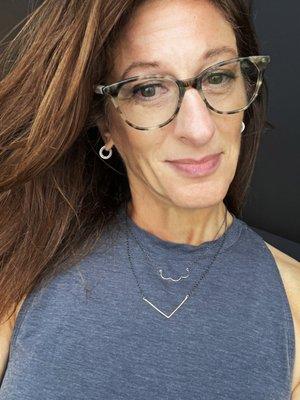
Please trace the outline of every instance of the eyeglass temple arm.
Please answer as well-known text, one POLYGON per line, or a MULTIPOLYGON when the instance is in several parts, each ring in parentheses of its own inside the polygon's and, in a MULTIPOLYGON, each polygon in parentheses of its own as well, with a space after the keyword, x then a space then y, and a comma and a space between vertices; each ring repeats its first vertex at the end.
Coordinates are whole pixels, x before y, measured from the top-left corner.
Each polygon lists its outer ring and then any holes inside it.
POLYGON ((104 90, 106 86, 104 85, 94 85, 94 92, 102 95, 105 94, 104 90))
POLYGON ((111 95, 112 97, 116 97, 118 94, 119 88, 122 86, 119 84, 123 82, 118 82, 120 83, 109 85, 94 85, 94 92, 101 95, 111 95))
POLYGON ((271 61, 271 57, 267 55, 268 56, 250 56, 249 59, 257 65, 260 69, 260 70, 264 70, 270 62, 271 61))

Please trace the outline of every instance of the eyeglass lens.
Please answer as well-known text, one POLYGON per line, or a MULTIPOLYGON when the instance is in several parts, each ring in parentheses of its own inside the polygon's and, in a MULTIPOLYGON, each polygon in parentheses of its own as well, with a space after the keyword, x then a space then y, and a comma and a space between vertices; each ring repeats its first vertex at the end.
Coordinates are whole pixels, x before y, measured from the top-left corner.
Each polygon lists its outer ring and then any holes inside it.
MULTIPOLYGON (((172 79, 166 78, 157 78, 147 79, 143 78, 138 80, 126 83, 121 87, 118 97, 118 103, 120 110, 127 121, 141 128, 148 128, 157 126, 167 121, 173 116, 176 111, 180 94, 178 85, 172 79)), ((215 68, 209 69, 202 79, 198 86, 202 86, 202 91, 206 100, 212 108, 220 112, 226 113, 235 111, 246 107, 253 100, 253 96, 256 94, 259 75, 259 69, 252 61, 245 59, 231 62, 225 65, 219 66, 215 68)))

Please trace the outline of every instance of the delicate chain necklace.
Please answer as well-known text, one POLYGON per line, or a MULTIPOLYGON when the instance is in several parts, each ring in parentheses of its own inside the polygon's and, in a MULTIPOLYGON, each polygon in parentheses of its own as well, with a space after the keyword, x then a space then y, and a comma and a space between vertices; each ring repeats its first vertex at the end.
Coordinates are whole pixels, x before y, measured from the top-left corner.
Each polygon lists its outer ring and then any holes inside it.
POLYGON ((126 225, 126 244, 130 267, 136 280, 137 284, 142 296, 142 299, 145 301, 161 314, 167 318, 170 318, 186 301, 191 295, 198 286, 201 280, 203 280, 207 274, 211 266, 220 252, 224 244, 227 233, 227 208, 225 214, 225 232, 223 235, 221 244, 217 252, 213 258, 210 264, 208 265, 198 281, 194 284, 192 288, 181 303, 173 310, 171 314, 167 315, 152 303, 146 298, 140 285, 135 272, 132 261, 129 247, 128 234, 128 223, 127 218, 128 220, 126 209, 125 207, 126 225))
MULTIPOLYGON (((174 282, 178 282, 182 279, 185 279, 189 277, 190 275, 190 270, 187 266, 186 270, 188 273, 189 274, 185 276, 181 276, 177 279, 174 279, 170 277, 164 277, 162 273, 162 269, 159 269, 158 272, 160 276, 163 280, 168 280, 174 282)), ((151 266, 153 263, 148 254, 140 243, 133 231, 129 228, 129 231, 130 233, 134 238, 144 255, 147 259, 151 266)), ((217 236, 224 224, 227 214, 226 212, 225 217, 218 231, 212 240, 215 240, 217 236)), ((191 265, 190 266, 194 263, 192 262, 187 265, 191 265)), ((128 207, 125 207, 125 211, 127 208, 128 207)), ((126 213, 126 217, 127 219, 127 215, 126 213)))

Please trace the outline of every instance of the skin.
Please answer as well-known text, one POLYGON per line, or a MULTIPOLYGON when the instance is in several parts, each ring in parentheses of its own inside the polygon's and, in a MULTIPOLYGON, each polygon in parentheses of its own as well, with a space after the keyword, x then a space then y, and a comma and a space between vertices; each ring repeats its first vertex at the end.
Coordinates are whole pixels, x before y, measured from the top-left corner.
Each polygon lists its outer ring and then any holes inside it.
MULTIPOLYGON (((186 93, 179 113, 173 121, 162 128, 148 132, 138 131, 126 124, 112 105, 108 111, 108 123, 103 125, 101 130, 108 150, 114 146, 121 156, 127 169, 132 198, 128 213, 137 225, 160 238, 172 242, 196 245, 213 239, 223 220, 225 206, 223 201, 236 172, 241 142, 241 124, 244 114, 220 115, 207 109, 197 91, 190 89, 186 93), (219 151, 223 152, 220 167, 212 175, 192 179, 183 177, 168 168, 164 160, 180 158, 199 158, 219 151)), ((123 78, 145 73, 169 74, 179 79, 190 78, 197 75, 206 67, 220 61, 232 58, 232 55, 220 55, 205 62, 202 58, 206 50, 226 45, 237 49, 235 34, 231 26, 214 6, 205 0, 166 0, 162 1, 148 0, 131 19, 115 48, 115 64, 107 84, 119 81, 124 71, 132 62, 156 60, 160 62, 160 67, 147 69, 140 67, 132 71, 123 78)), ((291 386, 291 400, 300 400, 300 262, 265 242, 274 258, 282 279, 288 299, 293 319, 295 339, 295 357, 291 386)), ((232 224, 231 214, 227 223, 232 224)), ((222 228, 217 237, 225 232, 222 228)))
MULTIPOLYGON (((137 224, 162 239, 174 242, 196 245, 213 238, 222 224, 226 208, 223 201, 235 174, 240 150, 242 113, 230 115, 220 115, 208 110, 196 89, 189 89, 185 95, 179 113, 173 121, 164 127, 145 133, 128 126, 121 118, 112 104, 109 108, 109 122, 102 127, 103 137, 106 142, 106 149, 116 147, 126 165, 132 196, 132 202, 129 206, 128 213, 137 224), (198 158, 223 151, 220 167, 212 175, 194 178, 186 177, 172 170, 165 160, 184 158, 198 158)), ((138 9, 135 16, 126 27, 115 49, 115 63, 109 84, 118 81, 127 67, 134 61, 159 61, 160 67, 138 67, 128 73, 125 78, 139 74, 168 74, 181 79, 189 78, 197 75, 205 68, 218 62, 232 58, 234 54, 221 54, 205 61, 202 58, 205 51, 216 47, 229 46, 238 54, 235 35, 231 26, 217 9, 206 1, 162 1, 147 1, 138 9)), ((228 213, 227 224, 231 224, 232 216, 228 213)), ((217 237, 225 231, 223 226, 217 237)))
MULTIPOLYGON (((207 110, 199 94, 194 90, 188 90, 185 95, 181 109, 177 116, 168 126, 146 133, 127 126, 112 106, 109 110, 109 120, 102 122, 101 132, 107 149, 115 147, 122 157, 126 166, 132 195, 132 200, 128 212, 132 219, 143 228, 163 239, 179 243, 198 244, 212 239, 222 223, 225 207, 223 201, 235 174, 240 149, 242 113, 231 115, 219 115, 207 110), (197 158, 223 150, 221 166, 212 176, 193 179, 184 178, 171 171, 163 161, 167 159, 191 157, 197 158)), ((146 61, 159 60, 162 67, 149 69, 141 68, 132 71, 127 77, 141 73, 154 73, 169 74, 180 79, 190 78, 198 74, 205 67, 233 56, 221 55, 205 63, 201 58, 205 51, 212 48, 227 45, 237 50, 234 32, 217 9, 204 0, 179 0, 152 1, 148 0, 131 19, 115 50, 115 65, 108 83, 118 81, 126 68, 134 61, 146 61)), ((295 340, 296 354, 292 382, 292 400, 300 400, 300 263, 272 246, 266 243, 273 255, 279 269, 291 307, 295 330, 295 340)), ((0 331, 0 380, 8 357, 10 340, 17 315, 26 296, 25 296, 11 319, 0 331)), ((227 223, 232 224, 231 215, 227 223)))

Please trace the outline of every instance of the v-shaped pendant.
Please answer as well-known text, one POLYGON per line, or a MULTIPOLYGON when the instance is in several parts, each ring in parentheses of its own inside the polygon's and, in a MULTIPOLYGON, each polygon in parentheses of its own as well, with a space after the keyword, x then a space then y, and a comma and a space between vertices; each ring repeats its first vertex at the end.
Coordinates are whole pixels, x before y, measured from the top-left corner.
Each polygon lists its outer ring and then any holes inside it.
POLYGON ((184 302, 188 299, 189 295, 186 295, 185 299, 182 301, 170 315, 165 314, 164 312, 159 309, 148 300, 144 297, 143 296, 143 300, 144 300, 148 303, 155 309, 167 318, 170 318, 181 306, 184 302))

